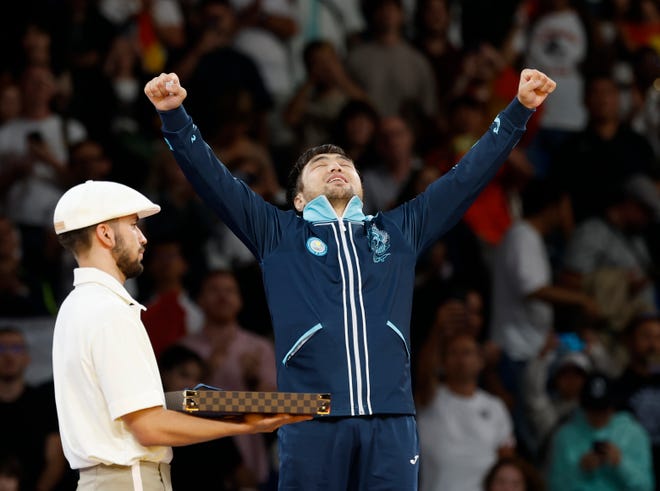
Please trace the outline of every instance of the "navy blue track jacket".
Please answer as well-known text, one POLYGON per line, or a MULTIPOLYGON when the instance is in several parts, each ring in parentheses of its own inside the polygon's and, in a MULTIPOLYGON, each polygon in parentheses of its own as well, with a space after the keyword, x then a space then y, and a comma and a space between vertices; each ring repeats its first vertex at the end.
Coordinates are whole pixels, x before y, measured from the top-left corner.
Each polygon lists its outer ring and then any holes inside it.
POLYGON ((455 224, 504 162, 524 131, 526 123, 533 112, 514 99, 495 119, 488 130, 466 155, 449 172, 433 183, 418 197, 390 211, 364 216, 360 199, 356 196, 350 201, 343 216, 339 218, 324 195, 307 203, 301 217, 294 211, 284 211, 266 202, 241 181, 233 177, 203 140, 200 132, 183 107, 160 113, 163 134, 179 165, 200 196, 250 249, 259 261, 273 324, 278 368, 278 391, 332 393, 332 416, 415 413, 411 390, 410 321, 416 262, 421 253, 455 224))

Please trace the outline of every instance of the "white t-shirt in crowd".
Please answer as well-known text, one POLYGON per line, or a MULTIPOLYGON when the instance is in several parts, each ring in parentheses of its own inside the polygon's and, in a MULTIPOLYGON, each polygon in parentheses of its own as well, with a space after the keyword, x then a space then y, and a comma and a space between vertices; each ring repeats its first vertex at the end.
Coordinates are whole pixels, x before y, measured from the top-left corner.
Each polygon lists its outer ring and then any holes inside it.
POLYGON ((580 71, 580 66, 587 54, 588 43, 585 29, 578 14, 572 10, 549 13, 543 16, 533 28, 527 41, 528 51, 526 66, 541 70, 557 82, 557 88, 543 106, 540 123, 542 127, 547 128, 575 131, 583 129, 586 123, 587 115, 583 102, 583 78, 580 71))
POLYGON ((456 395, 445 387, 441 386, 431 404, 418 412, 417 420, 420 439, 420 491, 481 491, 483 478, 488 470, 497 458, 497 452, 500 447, 515 444, 510 415, 501 400, 479 389, 470 397, 456 395))
POLYGON ((74 288, 61 305, 55 325, 53 344, 53 373, 58 419, 64 453, 72 469, 78 469, 102 464, 132 465, 139 461, 145 461, 169 463, 172 458, 172 448, 164 446, 144 447, 139 443, 120 418, 127 414, 138 410, 165 405, 163 389, 155 356, 145 329, 140 319, 140 314, 144 307, 134 300, 120 283, 110 275, 95 268, 79 268, 74 271, 74 288))
MULTIPOLYGON (((8 216, 15 222, 22 225, 52 226, 52 218, 56 204, 63 192, 57 184, 57 174, 53 167, 41 161, 37 161, 29 174, 13 183, 10 187, 3 205, 8 216)), ((16 157, 24 157, 28 155, 28 135, 34 132, 39 133, 56 159, 64 164, 68 162, 68 145, 72 145, 81 141, 87 137, 87 129, 76 119, 66 119, 66 140, 64 130, 65 124, 60 115, 54 114, 45 118, 37 120, 18 118, 10 121, 0 128, 0 159, 9 161, 16 157)))
POLYGON ((493 262, 493 296, 491 332, 493 340, 500 345, 508 356, 515 360, 527 360, 536 356, 553 325, 553 309, 549 303, 528 298, 529 294, 541 288, 552 284, 551 267, 543 238, 525 219, 513 224, 507 232, 496 250, 493 262))

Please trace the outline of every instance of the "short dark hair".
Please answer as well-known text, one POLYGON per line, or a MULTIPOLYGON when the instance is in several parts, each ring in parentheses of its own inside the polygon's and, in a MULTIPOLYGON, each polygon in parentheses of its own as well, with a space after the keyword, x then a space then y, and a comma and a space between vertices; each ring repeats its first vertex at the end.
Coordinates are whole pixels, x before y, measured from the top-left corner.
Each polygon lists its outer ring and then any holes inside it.
POLYGON ((319 39, 308 42, 305 46, 302 53, 304 65, 308 71, 311 66, 312 57, 315 53, 321 49, 326 48, 334 49, 333 45, 329 41, 319 39))
POLYGON ((287 197, 288 204, 293 208, 294 206, 294 199, 295 197, 301 189, 300 177, 304 168, 309 162, 313 158, 318 155, 325 154, 338 154, 344 157, 349 158, 343 148, 333 144, 324 144, 310 148, 301 154, 291 169, 288 176, 287 197))
POLYGON ((158 364, 161 371, 168 371, 185 363, 192 362, 190 361, 197 363, 205 371, 206 366, 204 361, 199 354, 184 345, 178 344, 174 344, 166 348, 160 355, 158 359, 158 364))
POLYGON ((525 491, 543 491, 545 487, 543 480, 537 469, 529 462, 518 456, 513 456, 509 457, 502 457, 492 465, 484 478, 484 490, 490 491, 496 476, 500 469, 507 466, 511 466, 517 468, 524 478, 525 484, 525 491))
POLYGON ((95 228, 97 224, 95 224, 80 229, 68 231, 58 235, 57 237, 60 244, 63 248, 71 252, 75 255, 81 252, 88 250, 91 246, 92 243, 91 238, 92 232, 95 228))

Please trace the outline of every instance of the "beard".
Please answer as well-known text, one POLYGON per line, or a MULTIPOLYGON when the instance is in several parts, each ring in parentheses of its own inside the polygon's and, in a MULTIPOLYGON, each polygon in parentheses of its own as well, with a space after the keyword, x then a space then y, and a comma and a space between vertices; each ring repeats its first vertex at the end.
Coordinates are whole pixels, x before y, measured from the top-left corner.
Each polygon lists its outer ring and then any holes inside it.
POLYGON ((112 252, 114 254, 117 266, 126 279, 137 277, 143 272, 144 268, 138 257, 132 258, 126 247, 123 239, 120 235, 116 235, 116 245, 113 247, 112 252))
POLYGON ((330 202, 337 201, 349 201, 352 197, 356 195, 362 199, 361 190, 356 192, 353 185, 348 185, 339 187, 332 185, 327 185, 324 189, 324 194, 330 202))

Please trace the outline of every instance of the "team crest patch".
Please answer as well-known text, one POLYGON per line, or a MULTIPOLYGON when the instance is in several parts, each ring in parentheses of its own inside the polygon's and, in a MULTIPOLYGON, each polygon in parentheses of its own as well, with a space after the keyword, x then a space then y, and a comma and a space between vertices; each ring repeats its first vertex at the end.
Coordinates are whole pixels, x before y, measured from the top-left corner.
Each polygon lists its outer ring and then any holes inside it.
POLYGON ((323 241, 316 237, 310 237, 307 241, 306 246, 309 251, 313 254, 317 256, 322 256, 327 254, 328 249, 327 245, 323 241))
POLYGON ((373 259, 374 263, 383 263, 391 253, 387 252, 390 248, 390 238, 388 233, 378 229, 373 222, 367 229, 367 237, 369 245, 369 249, 373 252, 373 259))

